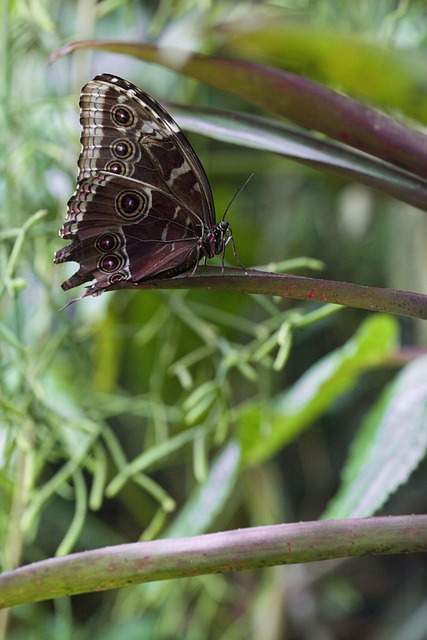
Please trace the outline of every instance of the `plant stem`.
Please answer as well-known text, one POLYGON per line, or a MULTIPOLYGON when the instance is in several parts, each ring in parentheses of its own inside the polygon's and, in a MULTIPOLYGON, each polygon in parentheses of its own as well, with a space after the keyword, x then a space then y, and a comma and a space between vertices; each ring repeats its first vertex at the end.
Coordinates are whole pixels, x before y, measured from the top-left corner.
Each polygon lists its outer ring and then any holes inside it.
POLYGON ((310 562, 335 558, 354 557, 376 554, 417 553, 427 551, 427 515, 306 522, 257 527, 184 538, 167 539, 108 547, 51 559, 25 566, 0 576, 0 607, 4 608, 16 605, 83 593, 108 590, 130 585, 160 580, 241 570, 260 567, 310 562))

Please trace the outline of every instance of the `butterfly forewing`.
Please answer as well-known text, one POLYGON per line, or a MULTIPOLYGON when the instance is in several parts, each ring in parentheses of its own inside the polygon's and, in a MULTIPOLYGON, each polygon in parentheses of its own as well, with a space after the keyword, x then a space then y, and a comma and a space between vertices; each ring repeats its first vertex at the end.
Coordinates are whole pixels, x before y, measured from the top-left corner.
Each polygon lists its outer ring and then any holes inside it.
POLYGON ((94 279, 90 292, 95 294, 121 280, 138 281, 160 277, 169 277, 190 269, 202 256, 211 257, 223 249, 227 224, 216 225, 212 195, 206 175, 192 147, 170 115, 152 98, 126 80, 105 74, 96 77, 82 89, 81 98, 82 149, 78 163, 79 170, 76 190, 68 203, 68 212, 60 235, 72 243, 55 254, 55 262, 75 261, 80 263, 80 270, 62 284, 63 288, 68 289, 94 279))
POLYGON ((111 162, 124 165, 127 175, 172 193, 194 212, 199 211, 204 220, 215 224, 213 200, 207 177, 192 147, 171 116, 149 95, 123 79, 105 74, 96 77, 83 88, 80 99, 83 149, 79 162, 81 177, 89 170, 110 170, 111 162))

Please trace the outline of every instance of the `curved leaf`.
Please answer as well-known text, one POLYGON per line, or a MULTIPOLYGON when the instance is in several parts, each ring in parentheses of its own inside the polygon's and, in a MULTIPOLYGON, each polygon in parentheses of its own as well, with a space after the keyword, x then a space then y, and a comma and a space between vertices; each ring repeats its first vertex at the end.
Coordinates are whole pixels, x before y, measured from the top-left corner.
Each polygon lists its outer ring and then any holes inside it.
POLYGON ((316 133, 268 119, 240 113, 233 113, 203 109, 196 111, 180 107, 172 110, 179 123, 184 129, 222 141, 265 151, 269 151, 300 162, 308 166, 329 172, 345 178, 355 180, 386 193, 419 208, 426 208, 427 200, 427 181, 404 170, 334 141, 327 140, 316 133))
POLYGON ((403 168, 423 178, 427 161, 427 136, 398 122, 379 111, 310 80, 274 67, 246 61, 201 55, 178 49, 162 48, 147 44, 109 41, 83 41, 69 44, 51 56, 50 62, 77 49, 92 48, 125 54, 156 63, 190 76, 245 99, 263 109, 289 119, 304 127, 318 131, 344 143, 403 168))

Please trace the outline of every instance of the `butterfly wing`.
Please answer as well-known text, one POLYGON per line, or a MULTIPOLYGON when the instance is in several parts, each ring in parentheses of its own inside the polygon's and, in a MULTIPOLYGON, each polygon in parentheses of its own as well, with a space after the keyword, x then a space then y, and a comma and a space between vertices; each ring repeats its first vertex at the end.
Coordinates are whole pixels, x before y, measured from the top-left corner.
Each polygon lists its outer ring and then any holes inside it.
POLYGON ((214 205, 207 177, 192 147, 170 115, 152 97, 125 80, 104 73, 83 87, 81 98, 82 150, 78 162, 79 170, 76 190, 68 203, 67 215, 60 235, 72 243, 55 253, 55 263, 74 261, 81 263, 78 272, 62 284, 67 290, 95 278, 91 292, 96 293, 120 280, 138 281, 158 277, 169 277, 189 269, 201 258, 200 241, 215 225, 214 205))

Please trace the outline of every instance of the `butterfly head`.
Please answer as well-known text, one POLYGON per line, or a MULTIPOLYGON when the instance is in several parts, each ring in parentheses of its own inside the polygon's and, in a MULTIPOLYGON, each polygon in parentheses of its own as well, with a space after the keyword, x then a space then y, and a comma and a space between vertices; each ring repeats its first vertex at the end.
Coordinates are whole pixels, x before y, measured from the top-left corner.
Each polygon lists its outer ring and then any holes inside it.
POLYGON ((228 221, 222 220, 212 228, 206 232, 199 242, 199 252, 200 256, 209 259, 223 252, 231 237, 231 230, 228 221))

